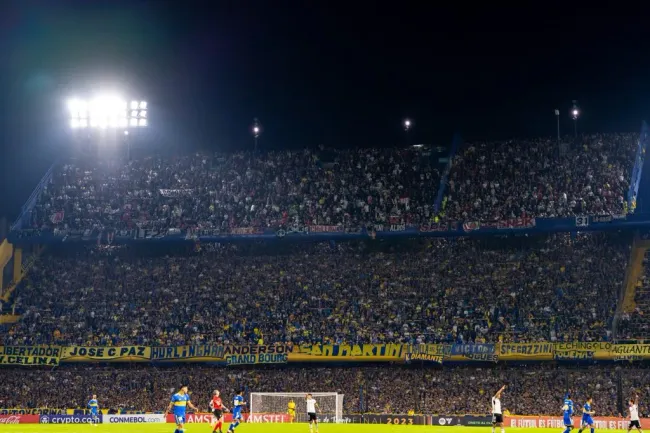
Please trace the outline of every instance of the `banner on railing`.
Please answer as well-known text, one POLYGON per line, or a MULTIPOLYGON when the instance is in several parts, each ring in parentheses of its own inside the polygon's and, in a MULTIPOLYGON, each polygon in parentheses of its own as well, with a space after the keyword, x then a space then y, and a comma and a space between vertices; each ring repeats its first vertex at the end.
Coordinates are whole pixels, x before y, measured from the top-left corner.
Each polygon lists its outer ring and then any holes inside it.
POLYGON ((553 360, 553 343, 503 343, 499 345, 499 351, 498 356, 499 360, 507 361, 511 360, 513 361, 530 359, 531 360, 553 360))
POLYGON ((0 365, 35 366, 55 366, 59 364, 61 348, 54 346, 0 346, 0 365))
POLYGON ((151 348, 146 346, 131 346, 109 347, 94 347, 71 346, 62 348, 61 359, 66 362, 81 362, 90 360, 107 361, 128 361, 147 360, 151 359, 151 348))
POLYGON ((30 415, 53 414, 66 414, 66 409, 46 408, 0 408, 0 415, 30 415))
POLYGON ((456 360, 488 361, 495 362, 498 360, 495 344, 454 344, 451 348, 451 359, 456 360))
POLYGON ((615 345, 612 345, 611 351, 613 354, 613 359, 616 361, 634 361, 639 360, 650 359, 650 344, 619 344, 615 345))
POLYGON ((430 363, 439 364, 443 363, 443 355, 434 355, 414 353, 407 353, 405 356, 405 360, 407 363, 416 362, 430 363))
POLYGON ((117 230, 109 228, 95 229, 82 229, 52 228, 17 230, 10 232, 8 236, 9 242, 18 244, 84 241, 98 241, 103 244, 109 240, 114 244, 127 243, 137 241, 182 241, 199 240, 203 242, 222 242, 229 239, 267 240, 291 237, 303 237, 317 239, 364 239, 370 237, 457 236, 467 236, 512 233, 536 233, 584 230, 639 229, 650 229, 650 213, 632 214, 590 215, 567 218, 532 218, 528 217, 507 219, 495 221, 453 221, 434 223, 426 223, 416 226, 405 224, 373 224, 367 227, 335 225, 306 225, 298 224, 275 227, 241 227, 225 229, 208 229, 196 227, 171 227, 159 229, 145 223, 137 227, 126 230, 117 230))
POLYGON ((601 342, 589 343, 577 342, 575 343, 558 343, 554 344, 554 358, 557 360, 581 360, 604 359, 610 359, 613 357, 612 352, 612 343, 601 342))
POLYGON ((212 362, 228 365, 304 362, 361 362, 368 361, 391 362, 430 362, 434 363, 459 362, 503 362, 529 360, 534 361, 588 361, 592 360, 617 361, 629 361, 650 360, 650 344, 614 344, 606 342, 576 343, 509 343, 487 344, 369 344, 333 345, 321 344, 301 345, 283 344, 261 345, 198 345, 153 347, 145 346, 90 347, 78 346, 0 346, 0 365, 31 366, 56 366, 60 362, 212 362))
POLYGON ((323 345, 315 344, 313 345, 303 345, 296 347, 289 357, 289 361, 324 361, 328 360, 369 361, 402 361, 406 353, 408 346, 403 344, 364 344, 342 345, 323 345))
POLYGON ((293 345, 279 344, 277 345, 246 345, 242 346, 232 345, 205 345, 162 347, 152 347, 150 351, 152 361, 187 361, 198 362, 202 361, 213 362, 226 362, 229 364, 248 364, 275 363, 286 362, 288 358, 288 354, 292 352, 293 345))

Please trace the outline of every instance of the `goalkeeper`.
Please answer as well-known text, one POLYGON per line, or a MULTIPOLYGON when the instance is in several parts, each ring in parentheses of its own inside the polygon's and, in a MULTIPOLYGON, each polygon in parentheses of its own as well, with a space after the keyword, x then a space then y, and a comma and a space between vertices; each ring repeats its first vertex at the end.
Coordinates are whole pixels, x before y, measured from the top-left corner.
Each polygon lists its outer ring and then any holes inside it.
POLYGON ((290 423, 293 423, 295 420, 295 416, 296 404, 293 399, 290 399, 287 406, 287 412, 289 416, 290 423))

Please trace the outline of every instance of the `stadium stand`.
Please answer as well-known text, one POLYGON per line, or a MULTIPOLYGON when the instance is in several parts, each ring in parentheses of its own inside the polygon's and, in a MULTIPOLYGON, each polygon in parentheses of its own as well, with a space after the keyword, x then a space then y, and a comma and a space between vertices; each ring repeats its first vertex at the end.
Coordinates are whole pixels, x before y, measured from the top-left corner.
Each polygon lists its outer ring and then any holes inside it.
POLYGON ((581 136, 579 142, 573 145, 565 154, 561 154, 555 141, 546 139, 480 143, 470 143, 456 156, 449 179, 446 213, 450 219, 491 221, 524 216, 557 217, 591 214, 627 214, 626 198, 638 142, 638 134, 598 134, 581 136))
POLYGON ((574 401, 581 402, 591 395, 598 396, 596 400, 599 416, 615 416, 619 414, 617 406, 618 396, 629 398, 631 390, 646 389, 649 369, 634 367, 613 368, 606 366, 596 366, 585 368, 538 366, 533 370, 525 367, 493 368, 460 367, 456 368, 416 368, 377 366, 360 367, 264 368, 227 370, 216 375, 214 367, 193 365, 188 367, 102 367, 68 366, 49 371, 38 369, 15 369, 0 382, 0 394, 6 407, 26 407, 73 408, 86 401, 89 393, 98 393, 103 403, 103 407, 119 410, 148 411, 161 411, 161 405, 181 382, 188 381, 192 384, 193 402, 204 410, 213 389, 220 389, 223 395, 233 395, 240 388, 262 392, 297 392, 314 389, 344 393, 344 413, 405 413, 412 409, 420 413, 447 414, 488 414, 491 393, 506 383, 509 391, 504 397, 508 410, 514 414, 537 414, 558 415, 557 399, 568 389, 574 389, 574 401), (65 386, 66 393, 43 393, 37 391, 49 386, 65 386))
POLYGON ((600 341, 612 339, 609 328, 616 306, 629 251, 630 237, 619 234, 590 233, 573 236, 562 234, 504 239, 430 239, 378 244, 374 242, 297 244, 256 243, 252 245, 226 244, 186 255, 155 248, 146 255, 131 249, 100 253, 97 249, 71 251, 67 247, 42 258, 19 288, 15 310, 24 313, 20 322, 10 327, 3 337, 5 345, 34 344, 116 345, 137 344, 162 345, 214 343, 372 343, 395 342, 409 343, 527 341, 600 341))
POLYGON ((444 210, 438 215, 433 212, 440 179, 440 163, 428 153, 415 148, 382 150, 274 152, 266 154, 193 155, 175 158, 150 158, 123 163, 89 160, 70 162, 53 171, 50 181, 31 212, 31 228, 110 229, 129 229, 137 226, 161 229, 194 227, 227 230, 236 227, 276 227, 293 223, 336 225, 355 228, 376 224, 422 224, 443 216, 449 220, 493 221, 524 216, 557 217, 587 214, 625 214, 629 210, 626 199, 638 144, 638 134, 600 134, 584 137, 565 154, 560 154, 554 141, 544 139, 465 144, 455 157, 445 191, 444 210))
MULTIPOLYGON (((188 382, 202 408, 215 387, 230 397, 240 386, 251 392, 321 391, 345 393, 345 413, 486 414, 491 393, 507 383, 507 409, 514 414, 557 415, 561 395, 571 388, 577 403, 594 394, 599 416, 620 416, 623 400, 647 388, 648 371, 642 364, 592 365, 596 361, 637 361, 650 357, 650 347, 613 347, 616 336, 635 340, 650 327, 644 314, 648 307, 646 274, 634 293, 636 312, 620 315, 620 302, 627 295, 624 278, 636 232, 612 229, 631 212, 630 176, 642 161, 637 134, 602 134, 583 137, 562 150, 549 140, 518 140, 495 143, 469 143, 461 146, 448 170, 422 149, 277 152, 265 154, 197 155, 175 158, 150 158, 123 163, 85 159, 54 167, 44 179, 42 192, 32 194, 26 230, 13 232, 18 259, 10 292, 2 293, 15 321, 0 321, 0 348, 54 345, 71 349, 138 345, 148 351, 138 362, 118 367, 110 356, 43 357, 54 369, 16 367, 37 360, 29 356, 0 368, 7 380, 0 381, 0 408, 73 408, 86 402, 90 391, 99 394, 104 406, 123 411, 159 411, 180 383, 188 382), (249 347, 283 343, 295 350, 295 364, 232 367, 215 373, 215 366, 180 356, 156 359, 153 349, 249 347), (322 356, 317 366, 302 364, 301 349, 363 345, 385 346, 400 343, 398 356, 368 355, 369 364, 338 364, 341 358, 322 356), (364 237, 346 241, 327 236, 284 237, 283 227, 340 226, 364 237), (174 232, 168 239, 127 236, 114 242, 113 231, 131 231, 146 228, 174 232), (268 239, 229 239, 237 228, 274 228, 268 239), (572 233, 553 232, 533 218, 568 218, 572 233), (375 227, 394 224, 418 229, 392 238, 376 237, 375 227), (17 246, 30 236, 37 238, 47 231, 59 233, 49 238, 47 251, 26 242, 24 251, 17 246), (524 223, 484 226, 504 230, 496 236, 482 236, 480 224, 517 218, 524 223), (412 362, 413 348, 425 345, 441 358, 412 362), (192 232, 205 229, 224 237, 205 243, 192 232), (65 393, 38 393, 44 382, 71 390, 65 393), (541 349, 535 357, 519 356, 527 348, 541 349), (518 365, 532 360, 557 361, 553 364, 518 365), (89 231, 69 242, 71 230, 89 231), (510 354, 499 351, 512 342, 510 354), (184 359, 184 365, 163 364, 184 359)), ((231 365, 221 353, 216 363, 231 365)))
POLYGON ((171 159, 155 158, 133 161, 128 164, 104 163, 93 160, 67 164, 53 174, 52 179, 32 212, 31 227, 67 227, 78 229, 101 227, 116 229, 126 229, 135 227, 182 228, 190 226, 228 230, 233 227, 272 227, 290 223, 359 226, 392 220, 416 224, 429 220, 439 181, 438 161, 416 149, 330 151, 326 162, 310 151, 267 153, 263 157, 250 154, 218 155, 195 155, 171 159))

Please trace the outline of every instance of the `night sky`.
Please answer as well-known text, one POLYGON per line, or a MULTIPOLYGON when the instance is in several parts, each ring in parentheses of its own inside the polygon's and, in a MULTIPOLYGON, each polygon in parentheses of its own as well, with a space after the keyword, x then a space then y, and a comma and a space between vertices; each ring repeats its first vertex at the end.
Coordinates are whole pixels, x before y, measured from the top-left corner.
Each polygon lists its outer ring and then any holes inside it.
POLYGON ((415 121, 411 141, 448 146, 455 131, 467 139, 499 139, 555 135, 555 107, 561 110, 562 130, 571 133, 570 100, 577 99, 583 113, 578 129, 588 132, 637 131, 650 112, 650 35, 647 10, 599 6, 593 2, 568 6, 568 2, 502 2, 448 2, 454 5, 437 6, 437 2, 287 1, 231 1, 7 0, 0 2, 0 214, 13 218, 54 157, 71 153, 64 102, 68 97, 110 89, 150 101, 149 150, 165 149, 181 153, 200 149, 231 150, 251 148, 250 125, 256 116, 264 125, 261 148, 393 146, 405 143, 401 122, 407 116, 415 121))

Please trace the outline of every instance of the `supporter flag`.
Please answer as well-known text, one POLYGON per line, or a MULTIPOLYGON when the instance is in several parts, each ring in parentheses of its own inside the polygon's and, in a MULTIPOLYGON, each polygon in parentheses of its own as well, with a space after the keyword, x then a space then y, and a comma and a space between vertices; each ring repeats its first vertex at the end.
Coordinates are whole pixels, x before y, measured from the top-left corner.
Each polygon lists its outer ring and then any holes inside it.
POLYGON ((57 224, 63 221, 64 217, 64 211, 58 211, 51 215, 50 220, 53 224, 57 224))

